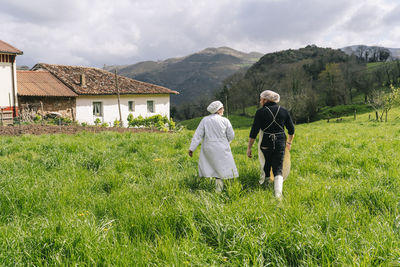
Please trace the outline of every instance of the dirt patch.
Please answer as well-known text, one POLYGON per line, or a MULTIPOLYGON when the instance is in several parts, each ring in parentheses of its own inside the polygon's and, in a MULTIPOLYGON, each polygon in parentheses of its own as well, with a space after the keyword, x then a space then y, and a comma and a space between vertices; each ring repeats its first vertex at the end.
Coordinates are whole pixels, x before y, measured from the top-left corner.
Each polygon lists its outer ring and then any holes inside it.
POLYGON ((161 132, 157 130, 137 128, 125 128, 103 127, 89 127, 68 125, 66 126, 47 125, 33 124, 30 125, 20 125, 4 126, 0 126, 0 135, 17 136, 27 134, 37 135, 48 134, 75 134, 82 131, 91 132, 96 133, 106 131, 121 132, 161 132))

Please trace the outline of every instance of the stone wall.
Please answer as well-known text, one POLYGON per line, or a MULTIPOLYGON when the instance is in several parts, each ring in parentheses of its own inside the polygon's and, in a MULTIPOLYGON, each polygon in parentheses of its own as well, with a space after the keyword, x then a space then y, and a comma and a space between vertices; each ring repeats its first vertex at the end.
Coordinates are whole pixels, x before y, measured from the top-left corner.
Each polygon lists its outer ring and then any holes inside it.
POLYGON ((75 120, 76 116, 76 97, 37 97, 19 96, 18 100, 21 116, 29 116, 33 117, 37 114, 43 116, 45 116, 51 112, 55 112, 60 113, 62 117, 71 118, 69 119, 75 120))

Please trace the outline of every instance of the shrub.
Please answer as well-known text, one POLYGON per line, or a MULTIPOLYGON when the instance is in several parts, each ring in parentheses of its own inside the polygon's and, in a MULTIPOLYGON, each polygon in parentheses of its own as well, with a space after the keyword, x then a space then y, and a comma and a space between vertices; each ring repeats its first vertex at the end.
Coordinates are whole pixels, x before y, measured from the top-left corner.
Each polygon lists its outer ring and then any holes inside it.
POLYGON ((176 126, 174 121, 171 119, 173 118, 171 118, 168 123, 169 123, 169 127, 171 130, 175 130, 176 126))
POLYGON ((121 122, 119 120, 115 119, 113 123, 113 127, 121 127, 121 122))
POLYGON ((42 117, 38 114, 37 114, 33 117, 33 121, 36 123, 42 120, 42 117))
POLYGON ((129 122, 133 120, 134 119, 133 114, 130 113, 127 118, 128 123, 129 122))
POLYGON ((129 126, 132 127, 143 126, 144 124, 144 120, 145 120, 140 114, 137 118, 131 117, 128 116, 128 128, 129 126))
POLYGON ((175 129, 175 122, 171 119, 169 120, 166 116, 156 115, 150 117, 144 118, 140 115, 136 118, 134 118, 132 114, 129 114, 127 119, 128 121, 128 127, 141 127, 152 128, 156 128, 160 130, 166 131, 175 129))
POLYGON ((72 124, 72 120, 71 119, 66 117, 62 117, 61 120, 63 124, 72 124))
POLYGON ((48 120, 49 125, 50 124, 59 125, 70 125, 72 124, 72 120, 70 118, 64 117, 55 117, 57 118, 52 118, 48 120))
POLYGON ((94 122, 95 125, 100 125, 101 124, 101 120, 98 118, 96 118, 96 120, 94 122))

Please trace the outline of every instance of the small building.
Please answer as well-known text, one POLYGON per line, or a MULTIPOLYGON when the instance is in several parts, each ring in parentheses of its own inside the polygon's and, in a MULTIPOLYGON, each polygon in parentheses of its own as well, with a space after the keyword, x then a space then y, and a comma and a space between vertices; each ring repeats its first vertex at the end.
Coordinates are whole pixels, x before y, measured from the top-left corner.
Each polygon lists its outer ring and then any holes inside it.
MULTIPOLYGON (((49 64, 39 63, 34 66, 31 72, 41 71, 49 73, 73 92, 76 96, 63 96, 59 93, 53 96, 53 104, 47 104, 48 107, 52 106, 63 97, 67 97, 62 100, 66 104, 61 107, 67 110, 69 104, 72 111, 73 117, 76 121, 91 124, 97 119, 112 125, 115 120, 120 120, 120 111, 123 124, 127 126, 127 119, 128 115, 147 117, 158 114, 170 118, 170 95, 179 93, 161 86, 143 82, 117 75, 112 73, 98 68, 49 64), (73 107, 73 101, 69 102, 68 97, 76 97, 75 98, 75 110, 73 107)), ((22 102, 26 104, 41 101, 45 107, 44 101, 51 101, 50 95, 44 96, 35 95, 32 93, 27 94, 23 92, 19 95, 22 102)), ((35 90, 39 91, 39 84, 35 85, 35 90)))
POLYGON ((70 89, 48 71, 35 71, 17 70, 18 101, 19 105, 20 114, 22 117, 26 116, 31 117, 37 114, 44 116, 50 113, 58 113, 63 117, 75 120, 76 114, 76 98, 78 95, 70 89))
POLYGON ((16 55, 21 55, 24 53, 22 51, 1 40, 0 41, 0 111, 11 111, 14 118, 17 114, 17 108, 18 104, 17 99, 17 94, 16 71, 16 55))

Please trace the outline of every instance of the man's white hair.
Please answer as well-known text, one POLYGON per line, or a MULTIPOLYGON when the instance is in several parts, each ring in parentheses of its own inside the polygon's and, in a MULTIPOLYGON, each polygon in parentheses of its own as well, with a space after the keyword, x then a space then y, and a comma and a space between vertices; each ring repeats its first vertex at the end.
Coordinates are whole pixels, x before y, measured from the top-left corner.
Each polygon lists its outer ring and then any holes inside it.
POLYGON ((273 91, 269 90, 267 90, 263 91, 260 95, 260 98, 266 99, 266 100, 277 103, 280 101, 280 95, 277 93, 273 91))

